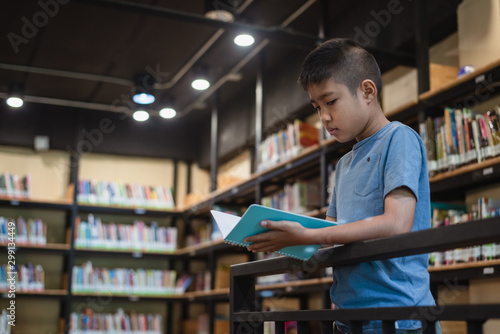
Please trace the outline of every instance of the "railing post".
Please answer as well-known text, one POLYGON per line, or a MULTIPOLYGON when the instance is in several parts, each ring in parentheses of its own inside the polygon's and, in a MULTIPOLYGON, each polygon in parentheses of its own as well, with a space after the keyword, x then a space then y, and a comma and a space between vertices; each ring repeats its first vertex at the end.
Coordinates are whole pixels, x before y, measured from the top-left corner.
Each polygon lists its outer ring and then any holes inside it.
POLYGON ((470 334, 483 334, 483 325, 485 321, 483 320, 477 320, 473 321, 467 321, 467 333, 470 334))
POLYGON ((285 329, 285 322, 281 321, 277 322, 275 322, 275 334, 286 334, 285 329))
POLYGON ((382 324, 383 334, 395 334, 395 328, 394 321, 383 321, 382 324))
POLYGON ((323 321, 321 322, 322 334, 333 334, 333 321, 323 321))
POLYGON ((362 322, 360 321, 352 321, 351 324, 351 333, 354 334, 361 334, 363 333, 363 329, 362 322))
POLYGON ((306 321, 298 321, 297 324, 297 334, 308 334, 308 322, 306 321))
POLYGON ((422 321, 422 325, 424 329, 423 333, 426 334, 436 334, 436 322, 425 321, 427 322, 422 321))
POLYGON ((230 305, 234 305, 230 308, 231 334, 245 334, 262 333, 263 329, 263 319, 255 319, 254 321, 250 322, 245 321, 234 316, 234 313, 239 312, 249 312, 256 311, 257 307, 255 288, 256 279, 252 276, 240 276, 234 277, 231 272, 230 287, 230 305))

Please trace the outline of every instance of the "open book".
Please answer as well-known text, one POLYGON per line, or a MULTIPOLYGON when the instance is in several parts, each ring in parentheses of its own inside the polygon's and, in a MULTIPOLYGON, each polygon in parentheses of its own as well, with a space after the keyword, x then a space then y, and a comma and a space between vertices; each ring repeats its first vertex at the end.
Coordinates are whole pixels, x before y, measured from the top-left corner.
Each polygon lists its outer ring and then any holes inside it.
MULTIPOLYGON (((307 228, 321 228, 336 225, 337 223, 318 218, 311 217, 284 211, 255 204, 252 204, 241 218, 237 216, 214 210, 210 210, 212 215, 219 228, 226 243, 246 247, 251 243, 242 241, 247 237, 261 233, 269 230, 260 225, 262 220, 279 221, 285 220, 297 222, 307 228)), ((307 260, 322 246, 318 245, 301 245, 283 248, 276 253, 283 255, 303 260, 307 260)))

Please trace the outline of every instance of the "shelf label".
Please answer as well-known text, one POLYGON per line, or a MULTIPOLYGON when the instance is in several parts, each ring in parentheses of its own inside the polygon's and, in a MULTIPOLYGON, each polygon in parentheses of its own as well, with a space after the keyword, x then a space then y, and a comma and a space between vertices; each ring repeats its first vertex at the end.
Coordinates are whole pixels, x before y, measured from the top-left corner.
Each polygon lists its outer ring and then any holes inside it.
POLYGON ((483 268, 483 274, 485 275, 489 275, 494 274, 494 268, 492 267, 487 267, 483 268))
POLYGON ((141 208, 136 208, 135 210, 134 208, 134 213, 138 215, 142 215, 146 214, 146 210, 141 208))
POLYGON ((484 168, 483 171, 483 176, 484 176, 488 175, 493 174, 493 167, 487 167, 489 168, 484 168))
POLYGON ((290 162, 286 164, 286 169, 288 170, 292 168, 293 167, 292 162, 291 164, 290 162))
POLYGON ((237 194, 239 190, 238 191, 238 187, 235 187, 231 189, 232 194, 237 194))
POLYGON ((475 82, 476 84, 481 82, 484 81, 485 81, 485 74, 482 74, 480 75, 475 78, 475 82))
POLYGON ((11 200, 10 203, 10 205, 14 206, 18 206, 20 205, 20 201, 18 200, 11 200))
POLYGON ((139 302, 140 300, 141 299, 137 296, 129 296, 129 301, 134 302, 139 302))
POLYGON ((142 258, 143 255, 142 252, 133 252, 132 255, 132 257, 137 258, 142 258))

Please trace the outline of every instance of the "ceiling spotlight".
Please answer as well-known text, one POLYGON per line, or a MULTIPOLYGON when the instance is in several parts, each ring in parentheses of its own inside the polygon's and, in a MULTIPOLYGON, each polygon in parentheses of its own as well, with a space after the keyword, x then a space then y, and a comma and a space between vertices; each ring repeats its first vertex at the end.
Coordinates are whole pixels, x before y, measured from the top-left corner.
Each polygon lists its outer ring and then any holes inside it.
POLYGON ((139 122, 143 122, 149 119, 149 113, 146 111, 142 110, 138 110, 134 112, 133 115, 134 120, 138 121, 139 122))
POLYGON ((241 34, 237 36, 236 36, 234 40, 234 42, 236 45, 244 47, 252 45, 255 41, 254 37, 252 35, 246 34, 241 34))
POLYGON ((209 84, 208 80, 201 78, 193 80, 193 81, 191 85, 193 89, 200 90, 205 90, 209 88, 210 86, 210 82, 209 84))
POLYGON ((23 104, 23 100, 21 98, 17 97, 9 97, 6 101, 6 102, 10 107, 17 108, 21 107, 23 104))
POLYGON ((146 93, 136 92, 133 97, 133 101, 136 103, 145 105, 146 104, 150 104, 154 102, 155 101, 155 97, 151 94, 146 93))
POLYGON ((21 84, 16 83, 14 84, 10 84, 8 89, 8 93, 9 97, 7 98, 6 102, 9 106, 13 108, 17 108, 21 107, 24 103, 23 98, 22 100, 23 90, 23 85, 21 84))
POLYGON ((135 76, 135 83, 136 85, 133 94, 134 94, 132 98, 135 103, 144 105, 153 103, 156 100, 153 94, 154 88, 154 79, 151 75, 147 74, 140 74, 135 76))
POLYGON ((169 119, 174 118, 176 115, 176 111, 172 108, 164 108, 160 110, 159 114, 162 118, 169 119))
POLYGON ((232 12, 226 9, 235 9, 234 1, 229 0, 223 1, 225 0, 212 1, 214 0, 205 0, 205 17, 212 19, 221 21, 226 22, 234 22, 234 16, 232 12))

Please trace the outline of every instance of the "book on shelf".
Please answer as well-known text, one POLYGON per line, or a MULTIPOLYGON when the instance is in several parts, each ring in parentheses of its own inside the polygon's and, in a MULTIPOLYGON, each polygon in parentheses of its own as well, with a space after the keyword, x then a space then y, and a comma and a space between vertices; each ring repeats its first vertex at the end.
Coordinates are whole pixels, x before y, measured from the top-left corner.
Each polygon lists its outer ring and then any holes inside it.
POLYGON ((103 268, 94 268, 91 261, 87 261, 81 266, 74 266, 72 273, 72 292, 77 293, 99 293, 124 295, 142 295, 161 296, 178 295, 184 293, 192 280, 190 276, 182 275, 177 281, 177 272, 173 270, 154 270, 117 268, 113 269, 103 268))
MULTIPOLYGON (((26 221, 23 217, 19 217, 16 221, 15 238, 17 245, 46 245, 47 241, 47 224, 40 219, 31 219, 31 218, 26 221)), ((7 226, 8 222, 8 219, 4 217, 0 217, 0 243, 7 243, 9 238, 7 226)))
POLYGON ((292 184, 288 183, 285 184, 283 191, 277 192, 271 196, 265 196, 261 198, 261 205, 285 211, 297 213, 302 213, 316 209, 321 208, 321 192, 319 180, 312 180, 308 181, 297 181, 292 184))
POLYGON ((10 334, 11 332, 11 327, 13 327, 9 324, 14 318, 15 320, 15 307, 14 309, 14 314, 11 314, 11 311, 6 309, 2 309, 2 311, 0 315, 0 333, 5 334, 10 334))
MULTIPOLYGON (((222 212, 210 210, 223 236, 226 243, 245 247, 251 244, 244 241, 245 238, 254 235, 267 231, 269 231, 261 225, 261 221, 265 220, 278 221, 292 221, 297 222, 307 228, 322 228, 336 225, 336 223, 322 219, 302 215, 288 212, 255 204, 252 204, 244 214, 240 217, 222 212)), ((301 245, 283 248, 275 253, 303 260, 307 260, 315 254, 322 245, 301 245)))
POLYGON ((31 198, 31 178, 30 174, 26 174, 25 176, 21 176, 17 174, 12 174, 8 172, 0 173, 0 197, 3 197, 19 199, 27 199, 31 198))
POLYGON ((281 162, 286 161, 299 154, 301 150, 319 143, 320 139, 320 134, 319 129, 312 125, 297 119, 292 123, 288 123, 285 129, 280 130, 276 133, 270 135, 259 145, 258 152, 258 157, 257 170, 260 171, 265 170, 281 162))
MULTIPOLYGON (((473 220, 483 219, 500 216, 500 200, 492 198, 480 197, 476 204, 472 205, 472 210, 468 213, 465 205, 445 203, 431 203, 432 217, 432 223, 433 227, 438 227, 451 225, 475 221, 473 220)), ((488 244, 478 245, 469 247, 452 249, 441 252, 431 252, 429 259, 429 266, 438 266, 481 261, 486 261, 496 259, 500 259, 500 243, 490 243, 488 244)))
POLYGON ((134 206, 155 209, 171 209, 175 207, 174 201, 171 188, 166 186, 155 186, 124 183, 117 181, 100 181, 81 179, 78 184, 78 190, 77 201, 82 204, 101 205, 134 206))
POLYGON ((17 265, 12 268, 7 265, 0 265, 0 290, 8 292, 11 284, 11 279, 15 278, 16 291, 21 292, 42 292, 45 288, 45 274, 41 265, 33 265, 31 262, 26 265, 17 265))
POLYGON ((120 307, 115 313, 95 313, 91 308, 87 308, 82 312, 71 312, 69 322, 69 334, 110 334, 119 333, 142 334, 159 334, 163 332, 162 325, 162 316, 158 314, 144 313, 137 313, 137 311, 124 312, 120 307))
POLYGON ((467 108, 460 109, 454 108, 444 108, 444 117, 427 118, 425 122, 419 124, 419 130, 426 149, 429 175, 433 176, 441 172, 453 170, 461 166, 486 160, 500 155, 500 124, 498 119, 499 106, 484 113, 477 113, 467 108))
POLYGON ((91 249, 132 251, 155 252, 174 252, 177 248, 177 227, 164 227, 158 226, 157 222, 152 222, 149 226, 142 221, 136 220, 131 224, 115 224, 113 221, 107 224, 103 223, 99 217, 89 214, 87 221, 82 221, 78 216, 75 221, 75 248, 82 249, 91 249))

